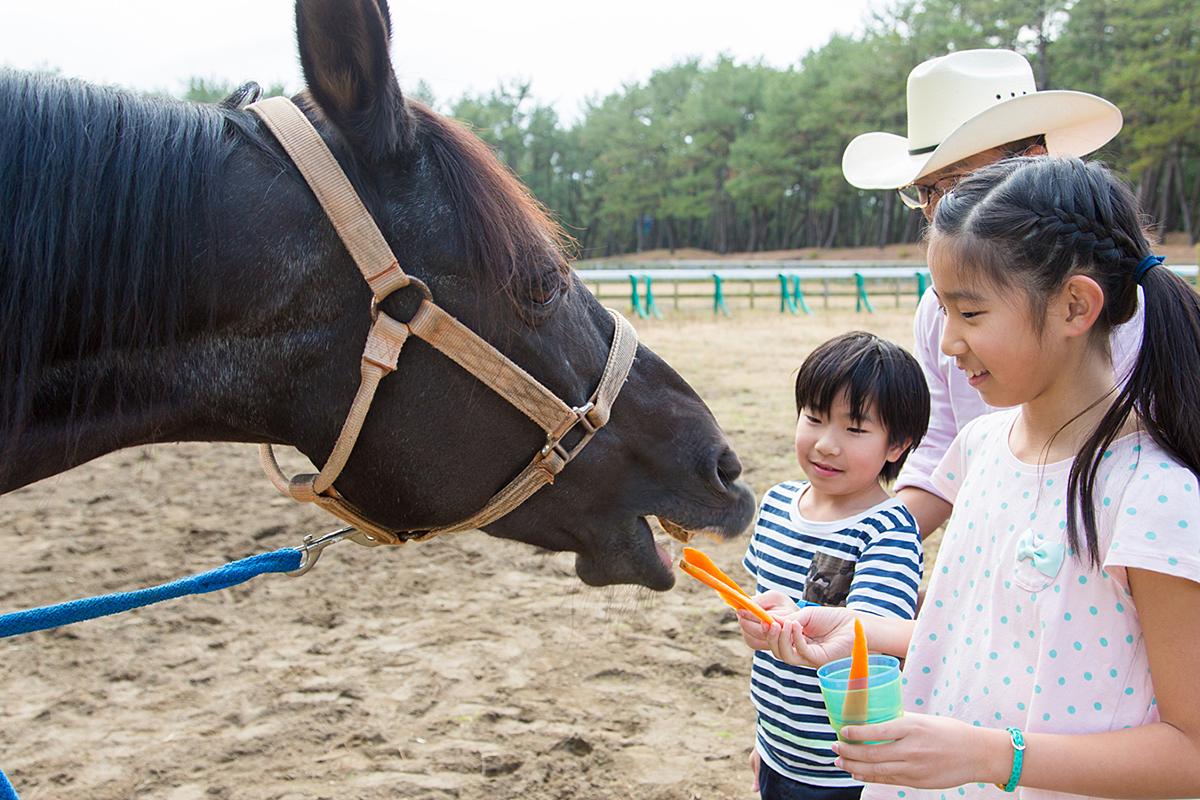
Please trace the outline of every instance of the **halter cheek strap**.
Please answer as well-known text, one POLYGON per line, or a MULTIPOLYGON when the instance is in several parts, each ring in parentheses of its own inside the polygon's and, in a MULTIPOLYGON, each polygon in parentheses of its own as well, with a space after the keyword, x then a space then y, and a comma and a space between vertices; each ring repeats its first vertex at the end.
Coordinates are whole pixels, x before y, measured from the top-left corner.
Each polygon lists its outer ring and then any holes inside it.
POLYGON ((331 152, 304 114, 286 97, 271 97, 247 107, 260 117, 294 162, 321 205, 372 291, 371 310, 373 321, 361 359, 361 383, 334 447, 319 473, 284 477, 270 445, 260 446, 260 459, 266 474, 280 492, 300 502, 312 502, 358 529, 350 538, 363 545, 397 545, 413 539, 424 540, 440 533, 480 528, 503 517, 556 477, 609 420, 611 409, 629 373, 638 343, 635 331, 622 315, 610 309, 615 331, 606 367, 589 401, 578 407, 569 406, 533 377, 437 305, 425 283, 406 274, 331 152), (402 348, 410 335, 423 339, 481 381, 543 429, 547 441, 526 467, 473 516, 454 524, 428 531, 394 531, 375 524, 338 493, 333 484, 350 457, 381 380, 397 369, 402 348), (414 317, 405 324, 380 311, 379 304, 393 292, 413 285, 424 297, 414 317), (569 450, 561 442, 577 426, 583 434, 569 450))

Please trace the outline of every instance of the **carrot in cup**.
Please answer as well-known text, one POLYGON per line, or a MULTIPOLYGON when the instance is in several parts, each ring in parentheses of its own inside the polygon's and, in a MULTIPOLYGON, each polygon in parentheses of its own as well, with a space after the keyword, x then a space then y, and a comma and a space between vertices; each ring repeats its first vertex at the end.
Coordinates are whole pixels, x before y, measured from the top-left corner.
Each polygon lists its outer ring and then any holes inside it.
POLYGON ((850 677, 851 682, 850 689, 861 689, 866 688, 868 675, 868 649, 864 631, 860 619, 856 617, 854 621, 854 642, 852 652, 852 659, 850 677))
POLYGON ((865 636, 860 620, 856 617, 854 621, 854 642, 852 650, 850 673, 845 702, 842 713, 844 724, 861 724, 866 722, 868 709, 869 654, 865 636))
POLYGON ((774 621, 770 615, 750 599, 733 580, 717 567, 706 554, 693 548, 685 547, 679 566, 687 574, 715 590, 727 604, 734 608, 748 611, 765 624, 769 625, 774 621))

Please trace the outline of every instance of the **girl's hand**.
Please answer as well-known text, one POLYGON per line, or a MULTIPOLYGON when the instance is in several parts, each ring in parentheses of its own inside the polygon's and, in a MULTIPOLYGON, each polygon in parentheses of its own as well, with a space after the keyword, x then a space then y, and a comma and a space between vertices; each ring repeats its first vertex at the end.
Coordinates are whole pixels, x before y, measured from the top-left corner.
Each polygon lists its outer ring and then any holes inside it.
POLYGON ((791 665, 817 667, 834 660, 851 656, 854 641, 853 614, 842 607, 807 606, 779 616, 779 624, 770 626, 765 632, 767 647, 776 658, 791 665))
MULTIPOLYGON (((753 650, 767 650, 770 646, 766 636, 769 628, 748 611, 738 610, 737 615, 744 643, 753 650)), ((798 608, 795 603, 783 593, 773 590, 755 596, 751 598, 764 610, 774 615, 794 611, 798 608)))
POLYGON ((887 744, 867 745, 839 741, 832 746, 838 756, 835 765, 849 772, 856 780, 873 783, 893 784, 916 788, 947 788, 975 782, 1007 782, 1011 768, 1011 749, 1006 731, 976 727, 955 719, 907 712, 901 717, 884 723, 843 727, 841 738, 857 742, 894 740, 887 744))

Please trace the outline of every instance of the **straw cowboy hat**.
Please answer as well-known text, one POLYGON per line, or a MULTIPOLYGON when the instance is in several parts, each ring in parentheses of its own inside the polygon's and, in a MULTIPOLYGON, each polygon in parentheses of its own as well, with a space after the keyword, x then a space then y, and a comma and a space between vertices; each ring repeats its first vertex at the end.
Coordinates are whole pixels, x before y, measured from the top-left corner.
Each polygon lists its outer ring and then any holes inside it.
POLYGON ((910 72, 907 84, 908 137, 884 132, 865 133, 852 140, 843 154, 842 166, 847 182, 862 189, 893 189, 905 186, 922 176, 993 147, 1044 133, 1049 153, 1064 156, 1082 156, 1097 149, 1113 138, 1122 127, 1122 114, 1114 104, 1094 95, 1073 91, 1037 91, 1030 63, 1015 51, 982 49, 962 51, 925 61, 910 72))

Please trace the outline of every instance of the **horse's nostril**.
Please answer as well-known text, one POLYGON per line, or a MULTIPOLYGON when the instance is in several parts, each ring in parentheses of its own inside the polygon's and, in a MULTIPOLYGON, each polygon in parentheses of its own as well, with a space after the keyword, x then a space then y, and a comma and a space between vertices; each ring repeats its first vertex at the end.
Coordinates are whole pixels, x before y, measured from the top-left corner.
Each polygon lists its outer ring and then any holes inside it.
POLYGON ((732 449, 725 447, 718 456, 716 464, 716 473, 721 484, 725 487, 730 487, 735 483, 742 473, 742 466, 739 459, 732 449))

